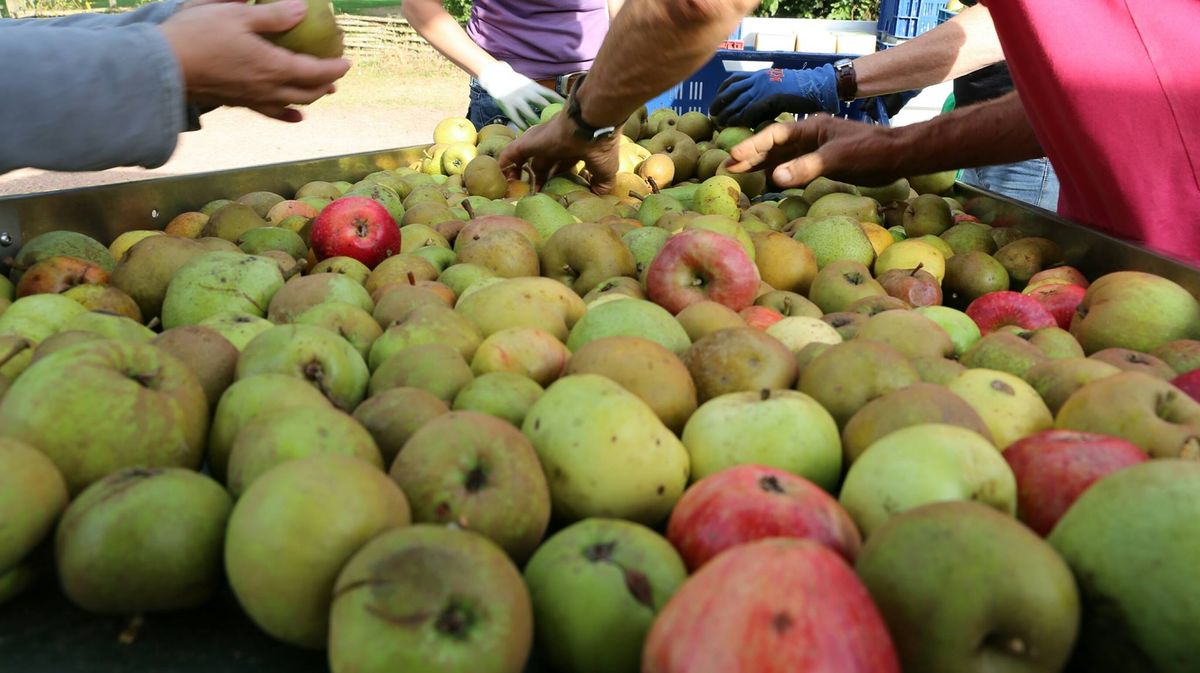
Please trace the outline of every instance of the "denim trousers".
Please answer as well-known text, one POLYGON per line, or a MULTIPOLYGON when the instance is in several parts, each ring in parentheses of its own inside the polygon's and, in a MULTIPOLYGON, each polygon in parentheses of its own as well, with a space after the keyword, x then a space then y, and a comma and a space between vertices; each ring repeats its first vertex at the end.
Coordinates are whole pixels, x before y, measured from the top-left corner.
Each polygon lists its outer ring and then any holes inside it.
POLYGON ((510 121, 503 113, 493 97, 487 93, 475 78, 470 79, 470 97, 467 118, 475 125, 476 129, 480 129, 490 124, 496 123, 508 125, 510 121))
POLYGON ((961 181, 1041 208, 1053 212, 1057 210, 1059 191, 1059 181, 1048 159, 1044 157, 1015 163, 991 166, 963 170, 961 181))

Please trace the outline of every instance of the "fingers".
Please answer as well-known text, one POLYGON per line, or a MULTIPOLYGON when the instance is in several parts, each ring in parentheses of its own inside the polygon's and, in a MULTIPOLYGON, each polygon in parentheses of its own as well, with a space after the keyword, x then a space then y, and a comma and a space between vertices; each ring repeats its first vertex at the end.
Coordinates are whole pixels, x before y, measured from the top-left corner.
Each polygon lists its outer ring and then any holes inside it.
POLYGON ((565 104, 565 98, 559 94, 557 92, 542 86, 538 85, 538 93, 542 96, 545 105, 556 103, 565 104))
POLYGON ((815 151, 807 153, 795 159, 778 165, 772 173, 772 179, 780 187, 793 187, 807 184, 816 178, 826 173, 827 165, 824 156, 819 148, 815 151))
POLYGON ((332 59, 323 59, 303 54, 298 54, 276 47, 283 52, 286 59, 283 72, 287 75, 286 84, 302 88, 328 88, 332 83, 345 75, 351 67, 351 63, 346 59, 342 58, 332 59))
POLYGON ((615 172, 606 163, 589 160, 584 162, 591 174, 590 186, 593 192, 597 194, 604 195, 610 193, 615 184, 615 172))
POLYGON ((310 104, 323 97, 328 91, 327 87, 309 88, 308 89, 288 86, 282 86, 276 89, 272 98, 277 101, 290 105, 295 104, 310 104))
POLYGON ((798 122, 791 124, 773 124, 757 134, 737 145, 730 152, 731 158, 727 168, 733 172, 744 172, 752 170, 766 161, 769 153, 778 146, 789 144, 797 130, 792 127, 801 125, 798 122))
POLYGON ((506 146, 498 157, 498 161, 507 179, 512 180, 519 180, 521 176, 521 170, 528 159, 528 155, 525 150, 525 145, 527 144, 523 138, 518 138, 506 146))
POLYGON ((294 123, 302 121, 303 117, 302 113, 298 110, 284 106, 274 105, 260 105, 250 108, 263 115, 283 122, 294 123))
POLYGON ((283 32, 297 25, 304 17, 307 12, 307 4, 301 0, 281 0, 283 1, 260 5, 244 5, 244 14, 247 27, 256 33, 265 34, 283 32))
POLYGON ((751 89, 751 83, 746 77, 735 81, 731 78, 722 85, 710 107, 710 113, 723 125, 727 125, 728 118, 737 112, 745 103, 740 99, 751 89))

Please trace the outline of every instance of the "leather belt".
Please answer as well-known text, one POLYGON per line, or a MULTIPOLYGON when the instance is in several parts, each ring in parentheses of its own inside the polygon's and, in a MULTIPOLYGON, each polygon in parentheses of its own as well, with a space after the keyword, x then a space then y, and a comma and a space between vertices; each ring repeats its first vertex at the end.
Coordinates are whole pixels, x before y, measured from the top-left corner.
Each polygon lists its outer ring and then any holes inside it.
POLYGON ((538 84, 552 90, 565 97, 568 96, 586 73, 588 71, 577 71, 553 77, 536 80, 538 84))

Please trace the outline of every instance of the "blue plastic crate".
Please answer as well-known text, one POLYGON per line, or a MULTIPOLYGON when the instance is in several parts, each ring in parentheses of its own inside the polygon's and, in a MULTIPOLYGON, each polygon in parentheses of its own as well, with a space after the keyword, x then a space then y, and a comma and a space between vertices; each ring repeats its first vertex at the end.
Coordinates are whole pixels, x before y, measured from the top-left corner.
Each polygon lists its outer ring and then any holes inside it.
POLYGON ((938 19, 937 23, 939 25, 957 16, 957 13, 949 10, 944 7, 939 9, 938 14, 938 19))
POLYGON ((911 39, 935 27, 939 22, 939 10, 944 9, 948 0, 881 0, 878 25, 880 32, 898 39, 911 39))
MULTIPOLYGON (((708 63, 686 80, 648 102, 646 107, 650 111, 666 108, 670 108, 681 114, 691 111, 698 111, 706 113, 720 86, 734 71, 726 66, 735 62, 770 62, 770 67, 791 69, 812 68, 831 63, 847 55, 808 53, 728 50, 719 50, 708 63)), ((863 101, 857 101, 848 106, 843 103, 840 116, 857 119, 862 117, 863 101)))

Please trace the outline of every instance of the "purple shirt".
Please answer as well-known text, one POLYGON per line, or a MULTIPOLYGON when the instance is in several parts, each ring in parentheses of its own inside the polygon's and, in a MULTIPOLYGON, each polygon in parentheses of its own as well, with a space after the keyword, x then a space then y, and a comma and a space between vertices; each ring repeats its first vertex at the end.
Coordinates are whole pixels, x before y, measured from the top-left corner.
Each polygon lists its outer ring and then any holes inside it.
POLYGON ((499 60, 509 63, 515 71, 533 79, 541 79, 590 68, 609 27, 606 0, 475 0, 467 27, 468 34, 480 47, 499 60))

